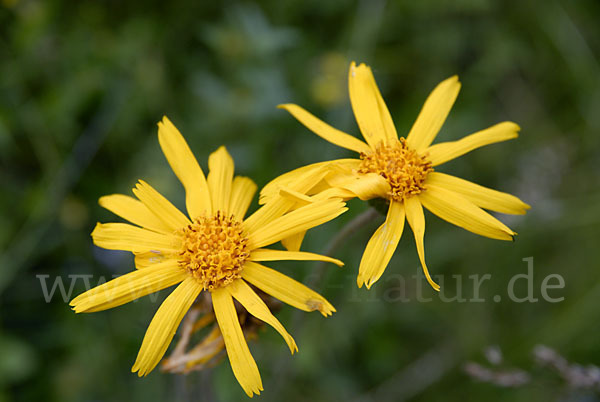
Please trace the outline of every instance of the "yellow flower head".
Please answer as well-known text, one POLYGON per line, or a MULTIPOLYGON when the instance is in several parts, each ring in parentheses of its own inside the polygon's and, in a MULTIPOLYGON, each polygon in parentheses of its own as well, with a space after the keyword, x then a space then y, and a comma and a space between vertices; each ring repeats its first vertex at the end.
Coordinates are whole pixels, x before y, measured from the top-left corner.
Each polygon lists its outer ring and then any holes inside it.
POLYGON ((393 121, 379 91, 370 68, 363 64, 358 66, 352 61, 349 72, 349 93, 354 115, 366 143, 327 124, 297 105, 287 104, 279 106, 289 112, 308 128, 331 143, 359 153, 360 158, 329 161, 306 166, 281 176, 265 186, 261 192, 261 203, 273 199, 279 191, 310 171, 328 169, 330 173, 305 194, 324 193, 328 197, 371 199, 384 198, 389 204, 386 220, 377 230, 368 243, 360 264, 357 284, 369 288, 381 277, 397 246, 406 220, 413 231, 418 253, 425 276, 434 289, 439 290, 439 286, 432 279, 425 264, 423 239, 425 230, 423 206, 442 219, 479 235, 502 240, 511 240, 517 234, 483 209, 512 214, 524 214, 529 206, 514 196, 484 187, 456 177, 434 171, 435 167, 482 146, 518 137, 519 126, 511 122, 503 122, 455 141, 431 145, 447 117, 460 89, 458 77, 454 76, 440 83, 429 96, 410 131, 406 137, 398 137, 393 121))
MULTIPOLYGON (((202 291, 209 291, 213 310, 235 376, 246 393, 251 396, 263 389, 258 369, 245 340, 233 300, 237 300, 250 314, 270 325, 283 336, 292 353, 298 349, 295 342, 250 285, 284 302, 304 311, 318 310, 326 317, 336 310, 326 299, 298 282, 259 263, 263 261, 286 260, 318 260, 343 265, 339 260, 310 253, 268 249, 264 247, 335 218, 346 210, 343 201, 334 199, 317 201, 291 211, 295 203, 278 196, 244 220, 245 214, 256 191, 256 185, 246 177, 234 177, 234 162, 223 146, 209 156, 209 173, 206 177, 181 134, 166 117, 159 124, 159 142, 169 163, 186 190, 187 216, 144 181, 140 181, 133 190, 136 198, 118 194, 102 197, 99 202, 102 206, 133 224, 117 223, 98 224, 92 234, 96 246, 109 249, 132 251, 135 255, 136 270, 90 290, 72 300, 71 305, 76 312, 94 312, 116 307, 148 294, 179 284, 158 309, 148 328, 132 371, 141 376, 147 375, 163 357, 182 319, 202 291)), ((295 191, 305 191, 312 179, 309 174, 295 182, 295 191)))

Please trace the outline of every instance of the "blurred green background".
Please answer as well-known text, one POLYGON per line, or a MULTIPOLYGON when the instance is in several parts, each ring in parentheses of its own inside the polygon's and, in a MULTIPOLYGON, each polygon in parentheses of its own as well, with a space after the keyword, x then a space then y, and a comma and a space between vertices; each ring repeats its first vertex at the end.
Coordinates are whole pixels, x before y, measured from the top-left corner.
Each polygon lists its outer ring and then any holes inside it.
MULTIPOLYGON (((137 179, 145 179, 181 207, 184 193, 159 150, 156 123, 167 114, 182 132, 205 169, 208 154, 224 143, 235 159, 237 173, 253 177, 260 187, 277 175, 304 164, 353 154, 326 143, 275 105, 295 101, 336 127, 358 136, 347 94, 347 71, 350 60, 370 64, 400 133, 407 133, 429 91, 444 78, 459 73, 464 88, 437 141, 453 140, 501 121, 513 120, 522 127, 520 139, 480 149, 439 169, 517 195, 533 206, 525 217, 502 217, 519 235, 513 244, 476 237, 427 213, 426 252, 431 273, 442 276, 444 296, 473 297, 472 275, 492 274, 478 292, 484 302, 445 302, 423 282, 421 294, 432 301, 418 301, 415 275, 420 269, 411 232, 407 230, 384 277, 369 291, 356 289, 355 278, 362 249, 380 221, 364 226, 334 254, 346 262, 346 268, 329 267, 315 285, 339 310, 326 320, 317 313, 297 315, 287 306, 277 315, 295 337, 301 351, 292 358, 276 332, 267 328, 250 347, 260 368, 265 389, 261 401, 482 401, 600 400, 596 390, 570 389, 556 373, 536 367, 530 351, 537 343, 552 346, 571 361, 600 365, 600 272, 598 268, 600 228, 600 61, 600 1, 493 1, 489 0, 357 1, 159 2, 2 0, 0 16, 0 401, 199 400, 246 400, 226 361, 213 370, 184 377, 154 372, 143 380, 129 373, 146 328, 158 305, 145 299, 102 313, 75 316, 57 290, 50 302, 45 301, 42 282, 50 288, 60 276, 71 298, 85 289, 82 278, 70 283, 69 275, 93 275, 92 282, 133 269, 131 255, 94 248, 89 235, 96 222, 117 219, 97 205, 98 197, 112 193, 129 194, 137 179), (496 344, 504 352, 503 368, 518 367, 532 372, 532 381, 522 387, 502 388, 470 378, 462 368, 468 360, 487 365, 482 350, 496 344), (506 287, 513 276, 527 271, 526 257, 534 257, 533 287, 538 303, 509 301, 506 287), (540 299, 541 282, 549 274, 561 274, 566 286, 549 293, 565 300, 553 304, 540 299)), ((367 204, 351 201, 351 211, 309 234, 304 249, 316 252, 367 204)), ((271 264, 296 279, 310 281, 315 264, 271 264)), ((518 281, 517 295, 526 293, 526 281, 518 281)))

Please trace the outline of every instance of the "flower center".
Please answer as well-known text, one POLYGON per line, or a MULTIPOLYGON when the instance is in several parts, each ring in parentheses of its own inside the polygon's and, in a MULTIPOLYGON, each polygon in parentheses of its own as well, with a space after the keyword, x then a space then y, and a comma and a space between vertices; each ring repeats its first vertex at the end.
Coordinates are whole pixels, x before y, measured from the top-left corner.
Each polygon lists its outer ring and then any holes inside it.
POLYGON ((196 218, 193 222, 180 232, 182 243, 179 264, 203 285, 204 290, 212 290, 227 285, 236 279, 240 278, 244 263, 249 256, 249 250, 247 245, 248 239, 243 232, 241 223, 233 219, 233 216, 228 217, 219 211, 214 216, 196 218))
POLYGON ((362 161, 358 171, 361 173, 377 173, 386 179, 390 185, 391 190, 388 194, 391 199, 398 201, 408 198, 425 190, 424 183, 429 172, 434 171, 431 162, 424 156, 419 155, 416 151, 408 148, 405 138, 401 137, 400 139, 395 141, 391 144, 387 145, 382 142, 377 145, 375 151, 369 154, 361 153, 360 157, 362 161))

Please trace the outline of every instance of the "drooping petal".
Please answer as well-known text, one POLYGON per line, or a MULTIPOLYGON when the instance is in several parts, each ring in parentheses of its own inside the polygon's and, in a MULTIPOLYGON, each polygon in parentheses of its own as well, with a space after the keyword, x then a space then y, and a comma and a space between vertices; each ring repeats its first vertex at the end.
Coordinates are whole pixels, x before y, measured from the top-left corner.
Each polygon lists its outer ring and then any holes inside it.
POLYGON ((461 85, 458 80, 458 76, 453 76, 441 82, 433 91, 427 99, 407 137, 407 143, 410 148, 420 152, 428 147, 433 141, 437 135, 446 119, 459 93, 461 85))
POLYGON ((378 89, 373 76, 371 69, 363 63, 358 66, 352 61, 349 71, 349 91, 352 108, 361 132, 371 148, 375 148, 377 144, 388 139, 395 139, 397 136, 391 117, 378 89))
POLYGON ((329 183, 332 187, 338 187, 350 191, 362 200, 369 200, 375 198, 384 198, 390 193, 390 186, 387 180, 377 173, 369 173, 365 174, 352 174, 343 176, 339 175, 332 178, 327 179, 329 183))
POLYGON ((219 288, 211 292, 214 312, 225 343, 227 353, 234 375, 248 396, 258 395, 263 389, 259 371, 255 361, 252 356, 249 349, 239 322, 238 317, 233 301, 232 297, 228 290, 224 288, 219 288))
POLYGON ((104 196, 99 199, 99 203, 102 207, 127 220, 132 223, 150 230, 166 233, 171 233, 171 229, 157 217, 141 202, 132 197, 119 194, 114 194, 112 195, 104 196))
POLYGON ((385 222, 378 228, 369 241, 361 259, 357 281, 360 288, 364 283, 368 289, 379 279, 385 270, 395 251, 400 240, 403 230, 405 218, 404 208, 402 202, 392 200, 390 204, 385 222))
POLYGON ((359 153, 364 152, 370 152, 371 150, 367 144, 352 136, 334 128, 316 117, 304 109, 297 105, 293 104, 283 104, 278 106, 279 108, 287 110, 291 114, 300 122, 313 132, 331 143, 339 146, 359 153))
POLYGON ((73 299, 70 303, 76 313, 101 311, 119 306, 144 296, 172 286, 183 281, 190 275, 179 266, 176 260, 168 260, 168 261, 154 265, 143 270, 137 270, 126 274, 89 290, 73 299))
POLYGON ((512 240, 516 233, 511 230, 501 222, 465 198, 456 193, 441 187, 432 185, 428 185, 426 191, 419 194, 419 199, 423 205, 430 211, 439 217, 455 225, 477 234, 495 239, 504 240, 512 240))
POLYGON ((425 220, 422 205, 417 196, 413 196, 405 200, 404 202, 407 220, 413 232, 419 257, 423 271, 428 282, 436 291, 440 291, 440 286, 434 282, 430 275, 425 261, 424 244, 425 220))
POLYGON ((252 249, 263 247, 274 243, 299 232, 304 231, 329 221, 346 211, 345 204, 339 200, 334 199, 330 200, 319 201, 299 208, 275 219, 249 233, 248 247, 252 249))
POLYGON ((133 191, 137 198, 151 211, 167 225, 172 232, 176 230, 181 229, 190 224, 189 219, 161 194, 144 181, 140 180, 136 185, 133 191))
POLYGON ((247 261, 241 274, 243 279, 270 295, 294 307, 304 311, 319 311, 324 316, 330 315, 337 310, 324 298, 320 295, 304 285, 277 271, 251 261, 247 261))
POLYGON ((436 166, 461 156, 473 150, 483 146, 516 138, 517 139, 520 128, 517 124, 510 122, 503 122, 470 135, 456 141, 440 143, 431 146, 425 150, 433 166, 436 166))
POLYGON ((267 306, 263 301, 241 278, 233 282, 228 286, 226 288, 235 299, 239 301, 248 312, 257 318, 272 326, 285 340, 292 354, 298 350, 297 346, 293 338, 285 329, 276 317, 272 314, 267 306))
POLYGON ((326 256, 308 252, 277 250, 261 248, 263 249, 259 249, 253 250, 250 255, 249 260, 254 261, 268 261, 287 260, 310 261, 321 261, 333 263, 341 267, 345 264, 337 259, 326 256))
POLYGON ((165 116, 162 121, 158 123, 159 131, 158 136, 160 145, 173 171, 185 188, 186 196, 186 206, 189 216, 193 219, 205 213, 208 214, 212 213, 211 201, 207 183, 203 172, 197 161, 184 138, 176 127, 172 124, 170 120, 165 116))
POLYGON ((459 194, 479 207, 498 212, 510 214, 524 214, 531 207, 513 195, 488 188, 457 177, 438 172, 430 172, 425 183, 441 187, 459 194))
POLYGON ((148 374, 159 362, 165 353, 181 321, 195 300, 198 295, 202 290, 202 286, 193 278, 188 276, 164 301, 159 308, 153 318, 146 332, 139 352, 136 360, 132 368, 132 372, 137 372, 140 377, 148 374))
POLYGON ((229 203, 231 196, 231 191, 234 172, 234 163, 232 158, 223 145, 218 150, 212 153, 209 157, 208 166, 209 164, 209 172, 207 180, 212 201, 213 213, 221 211, 229 214, 229 203))
POLYGON ((257 185, 249 178, 240 176, 236 176, 233 181, 229 206, 229 213, 233 214, 240 222, 244 217, 249 207, 253 197, 257 190, 257 185))
POLYGON ((124 223, 108 223, 104 224, 98 223, 91 235, 93 239, 94 244, 100 247, 113 250, 122 250, 136 252, 144 252, 150 250, 156 250, 171 253, 177 252, 179 247, 176 236, 154 232, 124 223))

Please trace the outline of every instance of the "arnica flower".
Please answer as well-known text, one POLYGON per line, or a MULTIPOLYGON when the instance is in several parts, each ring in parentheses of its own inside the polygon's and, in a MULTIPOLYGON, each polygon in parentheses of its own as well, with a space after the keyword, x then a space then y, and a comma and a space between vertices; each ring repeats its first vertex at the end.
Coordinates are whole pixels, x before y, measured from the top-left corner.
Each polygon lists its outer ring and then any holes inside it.
POLYGON ((529 206, 514 196, 478 185, 434 170, 438 166, 482 146, 518 137, 519 126, 511 122, 503 122, 455 141, 431 145, 447 117, 460 89, 460 83, 457 76, 449 78, 439 84, 429 96, 407 136, 399 138, 388 110, 379 91, 370 68, 363 64, 357 66, 352 61, 349 72, 349 93, 354 115, 366 143, 327 124, 297 105, 291 104, 280 105, 308 128, 331 143, 359 153, 359 159, 346 159, 330 161, 306 166, 278 177, 261 190, 261 202, 271 199, 277 191, 311 170, 329 168, 330 174, 306 194, 311 194, 328 189, 330 195, 348 199, 355 197, 365 200, 381 197, 389 203, 385 222, 379 227, 368 243, 360 263, 357 285, 369 288, 381 277, 399 242, 406 219, 413 232, 420 261, 427 280, 434 289, 439 290, 439 286, 432 279, 425 264, 424 249, 425 220, 423 206, 444 220, 477 234, 495 239, 512 240, 516 233, 483 209, 510 214, 524 214, 529 206))
POLYGON ((335 218, 346 210, 341 200, 326 200, 315 202, 289 212, 289 206, 283 198, 276 198, 244 220, 247 210, 256 191, 256 185, 246 177, 234 177, 234 162, 224 147, 211 154, 208 161, 209 173, 206 177, 181 134, 166 117, 159 124, 159 142, 169 163, 186 190, 187 216, 149 185, 141 180, 133 191, 137 199, 123 195, 103 196, 99 202, 103 207, 134 224, 118 223, 97 224, 92 234, 95 245, 108 249, 132 251, 135 255, 136 270, 108 282, 79 295, 71 303, 75 312, 95 312, 115 307, 149 294, 178 284, 157 310, 147 330, 132 371, 144 377, 157 365, 165 353, 182 319, 202 291, 209 292, 215 317, 235 376, 247 395, 258 394, 263 388, 258 368, 250 352, 238 319, 234 299, 252 315, 270 325, 282 335, 292 353, 298 350, 295 342, 250 285, 292 306, 305 311, 319 311, 326 317, 336 310, 325 298, 296 281, 259 263, 264 261, 287 260, 318 260, 343 265, 339 260, 306 252, 294 252, 264 248, 298 232, 306 230, 335 218))

